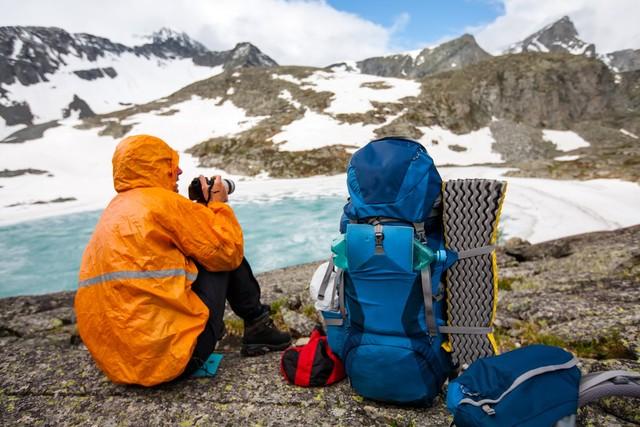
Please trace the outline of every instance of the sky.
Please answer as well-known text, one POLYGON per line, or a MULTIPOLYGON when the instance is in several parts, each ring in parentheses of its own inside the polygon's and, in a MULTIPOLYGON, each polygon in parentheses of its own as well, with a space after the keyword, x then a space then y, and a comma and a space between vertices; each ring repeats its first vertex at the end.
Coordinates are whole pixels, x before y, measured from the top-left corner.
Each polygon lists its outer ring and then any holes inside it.
POLYGON ((107 2, 94 0, 0 0, 0 26, 25 25, 58 26, 70 32, 87 32, 130 45, 140 44, 143 37, 164 26, 185 32, 212 50, 228 50, 240 41, 250 41, 280 64, 324 66, 345 60, 353 60, 433 46, 466 33, 473 34, 483 48, 492 53, 498 52, 567 14, 572 18, 583 40, 595 43, 598 51, 603 53, 626 48, 640 49, 640 0, 111 0, 107 2))

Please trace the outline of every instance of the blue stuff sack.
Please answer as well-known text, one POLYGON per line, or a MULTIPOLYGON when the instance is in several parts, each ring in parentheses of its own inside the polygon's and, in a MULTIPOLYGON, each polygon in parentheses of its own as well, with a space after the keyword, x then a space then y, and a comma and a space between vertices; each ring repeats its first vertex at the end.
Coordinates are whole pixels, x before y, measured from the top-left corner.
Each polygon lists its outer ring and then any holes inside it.
POLYGON ((560 348, 542 345, 532 345, 496 356, 478 359, 460 376, 449 384, 447 395, 447 407, 454 416, 454 422, 457 427, 474 426, 551 426, 566 417, 571 417, 577 413, 581 374, 577 366, 577 359, 571 354, 560 348))

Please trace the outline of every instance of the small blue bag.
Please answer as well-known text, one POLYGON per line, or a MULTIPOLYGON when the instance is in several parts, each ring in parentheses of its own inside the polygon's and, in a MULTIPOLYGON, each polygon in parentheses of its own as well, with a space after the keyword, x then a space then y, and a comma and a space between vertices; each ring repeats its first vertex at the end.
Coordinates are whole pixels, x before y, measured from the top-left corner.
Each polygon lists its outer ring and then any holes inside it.
POLYGON ((458 378, 450 382, 447 394, 447 407, 454 416, 454 424, 459 427, 472 426, 551 426, 566 417, 574 416, 577 412, 581 374, 577 366, 577 359, 571 354, 560 348, 542 345, 532 345, 496 356, 478 359, 458 378))

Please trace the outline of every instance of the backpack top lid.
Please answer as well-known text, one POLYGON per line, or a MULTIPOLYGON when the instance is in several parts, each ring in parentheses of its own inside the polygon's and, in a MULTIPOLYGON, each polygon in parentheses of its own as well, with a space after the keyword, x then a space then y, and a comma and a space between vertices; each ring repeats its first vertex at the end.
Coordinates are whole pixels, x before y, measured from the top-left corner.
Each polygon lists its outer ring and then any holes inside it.
POLYGON ((354 153, 350 161, 347 172, 347 184, 351 199, 344 209, 345 215, 350 219, 360 219, 380 216, 400 219, 414 223, 425 222, 441 190, 442 179, 436 169, 432 159, 420 143, 401 137, 387 137, 372 141, 354 153))

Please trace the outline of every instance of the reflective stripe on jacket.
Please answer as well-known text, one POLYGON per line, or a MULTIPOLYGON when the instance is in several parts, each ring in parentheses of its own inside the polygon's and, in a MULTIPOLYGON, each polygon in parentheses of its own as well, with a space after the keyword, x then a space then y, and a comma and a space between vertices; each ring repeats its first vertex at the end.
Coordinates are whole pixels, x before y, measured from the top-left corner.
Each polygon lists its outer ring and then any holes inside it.
POLYGON ((81 337, 99 367, 114 382, 150 386, 171 380, 181 374, 190 358, 198 336, 203 330, 209 315, 207 308, 190 288, 197 275, 196 261, 211 271, 224 271, 237 268, 243 259, 243 240, 241 228, 231 208, 224 203, 212 202, 206 207, 191 201, 173 191, 178 160, 178 154, 161 140, 152 136, 140 135, 127 138, 117 146, 113 159, 114 185, 118 193, 103 213, 83 255, 79 276, 79 288, 75 298, 78 329, 81 337))

